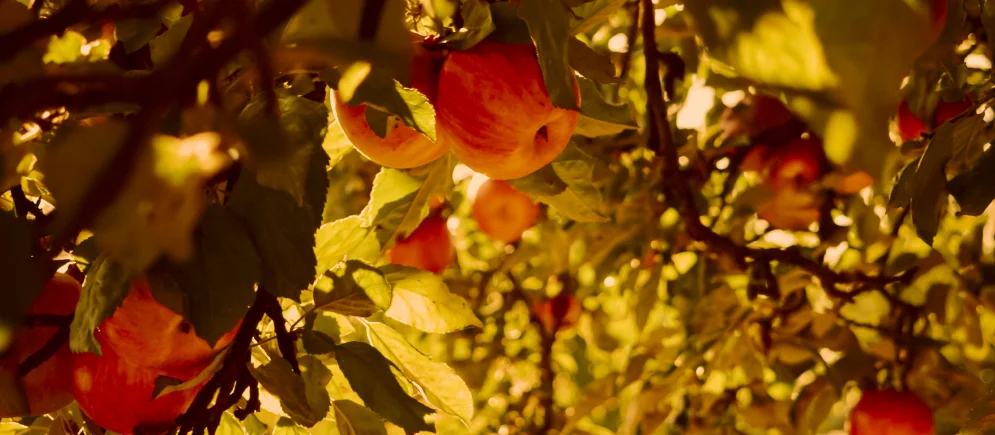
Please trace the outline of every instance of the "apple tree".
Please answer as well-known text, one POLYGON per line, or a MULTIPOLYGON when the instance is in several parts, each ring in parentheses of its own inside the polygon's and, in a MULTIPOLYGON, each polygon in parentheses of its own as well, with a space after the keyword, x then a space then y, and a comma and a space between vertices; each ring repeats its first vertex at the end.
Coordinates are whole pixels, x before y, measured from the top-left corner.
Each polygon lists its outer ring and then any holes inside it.
POLYGON ((992 61, 995 56, 995 1, 977 0, 0 0, 0 433, 27 434, 661 434, 995 434, 995 169, 992 61))

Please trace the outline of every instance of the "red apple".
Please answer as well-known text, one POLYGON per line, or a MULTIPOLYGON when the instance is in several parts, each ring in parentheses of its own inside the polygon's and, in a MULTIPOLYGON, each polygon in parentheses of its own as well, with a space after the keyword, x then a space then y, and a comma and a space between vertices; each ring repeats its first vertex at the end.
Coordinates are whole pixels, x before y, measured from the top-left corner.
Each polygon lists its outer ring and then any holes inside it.
POLYGON ((790 188, 799 190, 804 189, 822 177, 828 170, 828 162, 826 158, 821 140, 813 137, 796 139, 768 153, 769 161, 769 170, 765 181, 777 192, 790 188))
POLYGON ((181 315, 157 301, 153 296, 148 281, 143 277, 133 279, 129 293, 115 312, 98 327, 98 331, 106 337, 106 342, 120 358, 135 366, 160 370, 168 376, 177 370, 182 371, 192 365, 210 362, 218 351, 230 344, 237 332, 240 322, 230 331, 224 335, 212 346, 196 334, 193 325, 181 315))
POLYGON ((897 123, 899 134, 903 141, 908 141, 920 137, 928 131, 928 128, 923 120, 916 116, 911 110, 908 104, 908 101, 903 99, 899 105, 897 117, 897 123))
MULTIPOLYGON (((17 398, 12 396, 0 397, 0 417, 11 417, 27 415, 38 416, 59 410, 73 401, 71 375, 73 355, 66 340, 56 353, 22 377, 17 376, 18 365, 22 363, 47 343, 58 330, 58 326, 31 326, 17 329, 12 344, 0 360, 0 382, 12 382, 16 385, 0 385, 0 394, 10 395, 23 393, 25 397, 17 398), (5 399, 19 401, 26 398, 27 409, 5 409, 5 399)), ((81 287, 76 280, 66 274, 56 274, 46 285, 32 303, 28 314, 67 315, 74 312, 80 295, 81 287)))
POLYGON ((582 312, 582 307, 573 294, 562 290, 558 295, 550 299, 536 302, 533 307, 533 311, 540 321, 547 333, 553 333, 557 331, 569 328, 576 324, 582 312))
MULTIPOLYGON (((164 433, 175 426, 174 422, 177 417, 186 411, 205 382, 191 389, 171 392, 158 398, 154 397, 156 379, 164 374, 154 368, 137 366, 123 359, 106 340, 105 336, 98 332, 96 336, 102 347, 102 356, 87 352, 75 355, 72 373, 73 395, 81 410, 95 423, 105 429, 127 435, 138 433, 149 434, 164 433)), ((195 376, 207 366, 202 364, 174 371, 170 376, 181 381, 187 381, 195 376)))
POLYGON ((963 100, 956 102, 948 102, 941 99, 937 104, 934 115, 937 126, 944 123, 966 111, 973 108, 974 103, 970 96, 965 95, 963 100))
POLYGON ((407 237, 396 242, 387 254, 390 263, 414 267, 436 273, 440 273, 452 263, 454 253, 451 241, 451 237, 444 218, 437 216, 429 216, 423 220, 419 226, 407 237))
MULTIPOLYGON (((399 118, 393 115, 388 118, 387 134, 381 138, 371 129, 366 119, 366 104, 351 105, 343 100, 336 90, 332 95, 332 106, 337 122, 345 135, 357 150, 372 161, 383 166, 398 168, 411 168, 429 163, 447 152, 449 148, 441 141, 434 142, 423 134, 401 122, 399 118)), ((428 97, 430 102, 435 103, 438 85, 438 70, 435 66, 439 58, 422 47, 420 37, 413 34, 413 38, 420 38, 416 42, 411 72, 411 86, 428 97)))
POLYGON ((511 243, 520 239, 523 232, 535 223, 539 214, 539 206, 531 200, 529 196, 515 189, 505 181, 497 180, 488 180, 482 184, 477 192, 472 209, 472 217, 478 224, 482 232, 495 239, 507 243, 511 243))
MULTIPOLYGON (((440 140, 449 145, 456 156, 469 167, 494 179, 508 179, 526 176, 551 162, 567 146, 575 128, 578 112, 553 106, 546 89, 535 49, 531 44, 512 44, 484 41, 467 50, 452 52, 445 61, 440 75, 437 111, 437 128, 440 140)), ((579 104, 580 97, 575 80, 575 90, 579 104)))
POLYGON ((719 122, 723 130, 723 138, 743 135, 752 137, 771 129, 784 125, 794 117, 791 111, 777 98, 765 95, 758 95, 748 94, 737 107, 725 109, 719 122))
POLYGON ((934 40, 942 33, 946 23, 948 11, 948 4, 947 0, 931 0, 931 21, 934 40))
POLYGON ((934 434, 933 412, 929 406, 921 399, 911 392, 900 392, 893 390, 865 391, 860 400, 849 415, 850 435, 878 435, 882 434, 897 435, 930 435, 934 434))

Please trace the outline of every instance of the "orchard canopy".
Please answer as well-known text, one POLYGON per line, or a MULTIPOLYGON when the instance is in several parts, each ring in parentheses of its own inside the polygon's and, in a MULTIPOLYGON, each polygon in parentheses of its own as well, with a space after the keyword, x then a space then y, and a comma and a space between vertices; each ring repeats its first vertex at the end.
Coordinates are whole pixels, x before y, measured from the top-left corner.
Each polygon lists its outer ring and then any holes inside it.
POLYGON ((995 434, 995 171, 994 0, 0 0, 0 434, 223 434, 227 435, 584 434, 662 435, 683 434, 860 435, 995 434))

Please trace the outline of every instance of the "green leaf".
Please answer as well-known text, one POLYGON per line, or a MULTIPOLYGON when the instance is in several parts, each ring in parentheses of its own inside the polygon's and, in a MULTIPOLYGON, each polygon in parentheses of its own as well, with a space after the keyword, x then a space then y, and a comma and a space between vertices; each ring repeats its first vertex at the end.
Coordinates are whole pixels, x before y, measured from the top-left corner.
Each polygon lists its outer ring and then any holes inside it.
POLYGON ((359 260, 348 260, 339 267, 334 268, 325 273, 314 286, 314 300, 316 308, 323 310, 360 317, 367 317, 374 313, 388 308, 391 303, 391 287, 381 271, 359 260))
POLYGON ((465 299, 450 292, 442 278, 430 272, 415 268, 397 265, 386 265, 381 268, 393 290, 393 298, 386 313, 390 318, 430 333, 448 333, 474 327, 483 327, 482 322, 478 319, 465 299))
POLYGON ((253 375, 267 391, 279 397, 282 410, 303 426, 312 427, 323 419, 329 413, 331 401, 325 387, 331 379, 331 372, 318 360, 311 356, 305 355, 300 358, 301 375, 297 375, 286 360, 279 358, 274 359, 264 366, 249 368, 253 375))
POLYGON ((312 432, 297 424, 292 420, 282 416, 278 421, 273 433, 275 435, 310 435, 312 432))
POLYGON ((329 114, 326 105, 279 90, 275 104, 278 116, 269 112, 269 105, 265 94, 260 93, 243 109, 238 118, 238 129, 253 157, 252 163, 256 180, 260 185, 289 193, 299 206, 308 200, 309 184, 315 175, 312 171, 324 171, 324 165, 319 169, 314 163, 314 148, 322 144, 328 125, 329 114))
POLYGON ((317 259, 317 273, 321 274, 343 261, 350 259, 357 259, 372 262, 379 258, 380 246, 373 232, 363 227, 363 219, 355 215, 322 225, 317 231, 315 251, 317 259))
POLYGON ((219 426, 216 430, 215 435, 243 435, 247 433, 241 422, 236 418, 231 411, 225 411, 222 415, 219 426))
POLYGON ((601 194, 593 184, 594 160, 571 143, 552 163, 525 177, 508 181, 514 188, 527 194, 539 201, 548 204, 566 217, 581 222, 605 222, 610 220, 601 213, 602 201, 601 194))
POLYGON ((510 2, 495 2, 490 4, 490 14, 495 27, 493 32, 488 35, 487 39, 497 42, 516 44, 533 44, 532 38, 529 32, 528 24, 519 16, 517 4, 510 2))
POLYGON ((305 327, 302 342, 306 351, 312 355, 319 355, 328 354, 334 352, 336 346, 341 340, 341 329, 337 320, 334 314, 329 312, 318 312, 309 313, 305 318, 305 327))
POLYGON ((481 0, 461 0, 460 5, 459 12, 462 19, 462 28, 457 32, 451 34, 439 41, 448 45, 457 50, 464 50, 472 47, 486 38, 495 31, 495 24, 491 14, 491 8, 489 2, 481 0))
POLYGON ((432 430, 431 426, 425 421, 425 417, 432 413, 432 409, 424 405, 408 395, 393 374, 390 367, 390 362, 376 349, 368 344, 360 342, 350 342, 341 344, 336 350, 336 360, 353 389, 368 406, 387 420, 403 428, 409 433, 432 430))
POLYGON ((245 224, 262 259, 262 286, 275 295, 299 301, 300 291, 305 289, 316 279, 315 267, 317 263, 314 250, 316 232, 321 222, 321 216, 328 186, 328 180, 325 170, 328 158, 322 149, 314 145, 311 155, 303 206, 299 205, 290 194, 260 185, 251 175, 244 172, 234 190, 228 206, 245 224))
POLYGON ((48 50, 43 58, 43 62, 48 63, 70 63, 75 62, 83 57, 82 50, 87 41, 85 37, 79 33, 70 30, 65 32, 61 37, 56 36, 52 36, 48 45, 48 50))
POLYGON ((70 348, 74 353, 91 352, 102 355, 100 346, 93 334, 94 330, 119 307, 130 290, 132 276, 125 267, 105 254, 98 257, 88 272, 84 281, 82 291, 70 329, 70 348))
POLYGON ((573 7, 570 22, 571 34, 574 35, 586 32, 605 22, 619 10, 626 1, 624 0, 594 0, 585 4, 573 7))
POLYGON ((581 113, 578 119, 575 134, 591 137, 614 135, 627 130, 634 130, 638 128, 633 112, 628 105, 616 105, 607 102, 595 83, 583 77, 577 77, 581 96, 581 113))
POLYGON ((193 22, 194 14, 189 14, 180 18, 164 32, 152 39, 149 43, 153 65, 160 68, 170 61, 179 51, 189 29, 193 22))
POLYGON ((466 425, 473 419, 474 411, 473 395, 466 384, 454 370, 446 364, 432 360, 414 347, 397 331, 382 323, 369 323, 369 342, 394 364, 411 381, 418 385, 429 403, 437 409, 460 418, 466 425))
POLYGON ((364 228, 375 228, 381 247, 387 247, 396 239, 405 237, 417 228, 429 211, 428 205, 431 197, 436 193, 445 192, 452 182, 451 176, 455 161, 450 155, 436 160, 424 167, 428 173, 424 179, 420 179, 398 170, 383 167, 374 180, 369 202, 359 216, 364 220, 364 228))
POLYGON ((249 234, 237 217, 220 206, 211 204, 203 214, 196 236, 196 252, 192 260, 182 263, 161 263, 148 272, 153 292, 181 292, 183 299, 188 302, 190 320, 197 334, 209 343, 215 343, 220 336, 230 331, 245 314, 255 298, 255 283, 261 279, 261 260, 249 234))
POLYGON ((970 170, 959 175, 950 181, 949 189, 958 202, 963 213, 972 216, 980 216, 995 198, 995 152, 990 150, 985 152, 970 170))
MULTIPOLYGON (((567 46, 571 67, 584 77, 599 83, 618 83, 620 80, 616 75, 616 67, 609 55, 598 52, 580 40, 570 37, 567 46)), ((584 97, 582 92, 581 102, 583 108, 584 97)), ((580 76, 576 78, 580 81, 580 76)))
POLYGON ((370 409, 349 400, 337 400, 333 403, 335 410, 335 419, 339 433, 343 435, 387 435, 385 426, 379 415, 370 409))
MULTIPOLYGON (((386 127, 387 115, 393 115, 406 125, 424 134, 433 141, 437 141, 436 128, 436 113, 435 109, 426 96, 416 89, 405 87, 398 81, 376 70, 369 72, 354 90, 354 95, 346 102, 352 105, 367 104, 366 114, 368 123, 377 135, 381 137, 386 137, 386 127)), ((340 92, 346 91, 341 80, 339 81, 340 92)))
POLYGON ((558 107, 573 110, 579 110, 575 92, 575 78, 570 63, 568 45, 569 37, 569 11, 561 1, 522 1, 519 6, 519 14, 527 24, 538 53, 539 63, 542 69, 544 82, 553 104, 558 107))

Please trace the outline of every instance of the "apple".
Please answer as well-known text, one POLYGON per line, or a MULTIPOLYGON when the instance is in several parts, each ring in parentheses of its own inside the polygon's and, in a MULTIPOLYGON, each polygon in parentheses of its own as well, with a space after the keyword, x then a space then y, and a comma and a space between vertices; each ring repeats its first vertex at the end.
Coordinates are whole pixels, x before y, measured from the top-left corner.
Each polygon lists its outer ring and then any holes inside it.
POLYGON ((948 11, 948 0, 931 0, 931 21, 933 36, 934 40, 940 36, 946 24, 948 11))
MULTIPOLYGON (((70 375, 72 367, 73 356, 67 339, 56 353, 22 377, 17 376, 18 365, 22 363, 48 342, 58 330, 58 326, 33 326, 19 328, 16 332, 11 346, 0 359, 0 393, 4 397, 0 397, 0 418, 30 415, 38 416, 59 410, 73 401, 71 379, 70 375), (28 409, 9 409, 10 403, 4 399, 21 402, 24 398, 28 409), (23 397, 16 397, 12 395, 23 393, 23 397)), ((78 281, 67 275, 59 273, 49 280, 30 306, 28 314, 68 315, 74 311, 80 295, 81 287, 78 281)))
POLYGON ((794 118, 793 113, 777 98, 765 95, 759 95, 747 94, 741 103, 735 107, 726 108, 720 119, 719 124, 723 131, 722 139, 742 135, 753 137, 770 129, 782 126, 794 118))
MULTIPOLYGON (((102 347, 102 356, 87 352, 75 355, 72 370, 72 389, 73 395, 81 410, 95 423, 105 429, 127 435, 138 433, 147 434, 158 434, 166 432, 175 426, 174 420, 189 408, 196 395, 207 381, 189 389, 171 392, 155 399, 156 379, 165 374, 155 368, 138 366, 124 359, 107 340, 106 336, 98 331, 96 335, 102 347)), ((175 371, 169 377, 182 381, 189 381, 207 367, 201 363, 175 371)))
POLYGON ((472 209, 472 217, 478 224, 482 232, 494 239, 507 243, 511 243, 520 239, 523 232, 535 224, 539 214, 539 206, 531 200, 529 196, 515 189, 505 181, 491 179, 483 183, 477 192, 472 209))
POLYGON ((769 170, 766 175, 766 181, 776 193, 789 188, 798 190, 805 189, 814 182, 819 180, 829 169, 828 163, 821 140, 814 137, 798 138, 768 153, 768 164, 769 170))
POLYGON ((937 104, 934 114, 936 125, 942 124, 968 110, 974 107, 974 101, 967 95, 965 95, 963 100, 956 102, 948 102, 941 99, 937 104))
MULTIPOLYGON (((448 144, 455 155, 466 165, 478 172, 499 180, 524 177, 546 165, 561 153, 571 139, 578 117, 577 111, 555 107, 551 101, 544 83, 535 48, 530 44, 514 44, 484 41, 469 49, 450 53, 443 65, 440 75, 437 111, 437 130, 440 141, 448 144)), ((580 100, 576 79, 574 83, 578 105, 580 100)))
POLYGON ((578 320, 582 312, 582 308, 580 304, 572 293, 566 291, 562 291, 553 298, 534 303, 533 311, 540 321, 544 329, 548 333, 553 333, 574 326, 578 320))
POLYGON ((883 390, 879 391, 865 391, 857 404, 852 410, 849 417, 850 435, 876 435, 880 434, 901 435, 930 435, 934 434, 933 412, 929 406, 921 399, 911 392, 900 392, 893 390, 883 390))
MULTIPOLYGON (((377 164, 394 168, 411 168, 429 163, 447 152, 448 148, 441 140, 434 142, 425 135, 406 125, 396 116, 392 115, 388 118, 387 133, 382 139, 370 127, 366 118, 366 104, 351 105, 343 100, 336 90, 332 95, 332 108, 337 122, 345 136, 359 152, 377 164)), ((426 96, 434 105, 438 86, 438 69, 434 67, 438 57, 421 46, 420 36, 413 34, 413 38, 417 38, 411 71, 411 86, 426 96)))
MULTIPOLYGON (((908 101, 903 99, 899 106, 897 116, 897 124, 900 136, 904 142, 906 141, 917 138, 930 131, 930 129, 923 120, 915 115, 911 110, 909 106, 908 101)), ((941 99, 936 106, 933 115, 934 125, 938 126, 959 115, 965 111, 973 108, 974 103, 970 96, 965 95, 963 100, 956 102, 949 102, 941 99)))
POLYGON ((106 343, 123 359, 133 365, 161 370, 167 375, 171 375, 174 370, 184 370, 191 365, 212 361, 216 353, 228 345, 236 335, 240 322, 230 331, 222 336, 213 346, 197 335, 192 324, 181 315, 156 300, 153 296, 148 281, 144 276, 133 280, 128 294, 114 313, 103 321, 97 330, 106 337, 106 343))
POLYGON ((440 273, 452 263, 454 253, 451 241, 451 237, 445 219, 439 216, 429 216, 423 220, 419 226, 407 237, 396 242, 386 255, 391 263, 413 267, 432 272, 436 274, 440 273))

